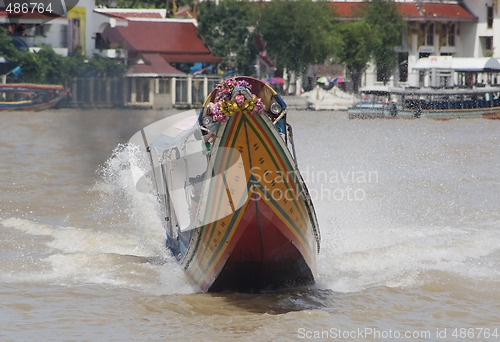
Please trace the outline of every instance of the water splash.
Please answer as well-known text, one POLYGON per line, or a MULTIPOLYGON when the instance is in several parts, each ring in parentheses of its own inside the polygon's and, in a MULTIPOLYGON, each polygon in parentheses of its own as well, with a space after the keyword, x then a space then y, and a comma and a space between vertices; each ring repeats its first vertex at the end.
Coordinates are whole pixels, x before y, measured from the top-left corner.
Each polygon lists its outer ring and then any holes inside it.
MULTIPOLYGON (((411 131, 435 132, 433 137, 414 138, 412 144, 407 144, 405 134, 393 134, 391 146, 386 145, 374 123, 363 123, 366 127, 363 133, 372 144, 353 141, 349 135, 352 129, 340 127, 332 132, 332 126, 310 127, 304 123, 302 137, 328 136, 313 154, 308 148, 314 141, 298 141, 302 135, 297 135, 299 161, 312 193, 322 235, 321 253, 318 258, 318 288, 341 292, 356 292, 375 287, 410 287, 439 285, 498 288, 500 276, 500 220, 495 208, 497 193, 498 176, 490 171, 498 164, 498 152, 485 141, 472 141, 489 153, 480 160, 464 161, 465 166, 445 166, 446 174, 442 174, 437 166, 441 161, 432 150, 445 149, 439 155, 450 155, 446 146, 427 146, 429 141, 436 141, 438 133, 426 126, 411 131), (336 196, 348 187, 361 188, 366 195, 359 200, 336 196), (366 182, 351 176, 376 170, 378 177, 366 182), (471 169, 477 177, 463 180, 463 175, 471 169), (436 172, 426 172, 428 163, 433 164, 436 172), (348 148, 343 144, 348 141, 356 146, 348 148), (454 197, 455 203, 444 202, 454 197)), ((17 216, 11 214, 0 221, 2 230, 0 276, 1 282, 48 282, 52 284, 98 284, 128 288, 155 293, 190 293, 194 290, 188 285, 181 267, 172 259, 164 245, 165 233, 156 197, 150 192, 140 192, 135 187, 131 173, 146 168, 147 164, 132 146, 120 144, 97 172, 98 178, 93 186, 81 195, 87 205, 85 217, 57 222, 41 223, 25 215, 17 216)), ((335 123, 344 126, 353 124, 347 121, 335 123)), ((447 132, 453 136, 461 136, 458 132, 447 132)))
POLYGON ((2 254, 4 261, 0 267, 1 274, 0 279, 4 282, 48 282, 59 285, 92 284, 130 288, 156 293, 189 293, 193 291, 187 283, 183 271, 168 252, 165 246, 165 232, 160 218, 156 199, 152 192, 148 193, 140 192, 135 189, 130 174, 136 168, 140 168, 142 161, 131 146, 119 145, 104 165, 97 171, 100 178, 88 192, 92 200, 89 209, 87 220, 80 226, 67 226, 41 223, 29 219, 12 217, 0 221, 10 240, 6 245, 2 254))

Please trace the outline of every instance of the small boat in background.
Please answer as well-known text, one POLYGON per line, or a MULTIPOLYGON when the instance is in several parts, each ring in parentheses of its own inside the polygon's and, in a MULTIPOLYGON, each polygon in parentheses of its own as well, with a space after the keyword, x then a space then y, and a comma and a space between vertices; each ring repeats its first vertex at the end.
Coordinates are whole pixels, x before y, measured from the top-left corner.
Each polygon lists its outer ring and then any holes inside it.
POLYGON ((377 87, 361 89, 361 100, 347 110, 350 119, 381 118, 427 118, 441 120, 464 118, 500 119, 500 87, 494 86, 485 86, 481 87, 457 88, 389 88, 377 87))
POLYGON ((17 84, 0 84, 0 111, 39 111, 55 107, 57 104, 67 96, 67 92, 63 86, 59 85, 46 85, 23 83, 17 84))
POLYGON ((286 121, 286 105, 278 93, 262 81, 248 77, 235 77, 220 83, 207 98, 200 113, 191 111, 168 117, 144 128, 130 139, 131 144, 138 147, 152 166, 148 172, 136 175, 136 183, 139 188, 151 179, 160 200, 167 233, 167 246, 183 267, 194 286, 203 291, 219 292, 224 291, 258 292, 305 285, 315 283, 316 257, 320 247, 320 234, 312 201, 297 166, 291 126, 286 121))

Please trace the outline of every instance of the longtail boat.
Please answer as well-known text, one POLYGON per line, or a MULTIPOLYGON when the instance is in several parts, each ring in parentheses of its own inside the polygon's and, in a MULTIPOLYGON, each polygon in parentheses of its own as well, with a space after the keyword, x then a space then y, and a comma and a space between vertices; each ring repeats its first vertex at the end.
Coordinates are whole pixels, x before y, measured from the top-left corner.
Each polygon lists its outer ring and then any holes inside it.
POLYGON ((54 107, 67 96, 67 92, 63 86, 59 85, 48 85, 24 83, 17 83, 13 84, 0 84, 0 111, 39 111, 49 109, 54 107))
POLYGON ((224 291, 257 292, 305 285, 315 283, 316 258, 320 248, 320 235, 316 216, 311 198, 297 166, 292 130, 287 120, 286 104, 276 91, 261 81, 250 77, 239 76, 222 82, 208 96, 200 112, 190 111, 165 118, 137 132, 130 140, 147 158, 151 166, 147 171, 136 175, 137 187, 145 186, 150 178, 159 197, 167 233, 166 244, 182 266, 191 282, 201 291, 219 292, 224 291))

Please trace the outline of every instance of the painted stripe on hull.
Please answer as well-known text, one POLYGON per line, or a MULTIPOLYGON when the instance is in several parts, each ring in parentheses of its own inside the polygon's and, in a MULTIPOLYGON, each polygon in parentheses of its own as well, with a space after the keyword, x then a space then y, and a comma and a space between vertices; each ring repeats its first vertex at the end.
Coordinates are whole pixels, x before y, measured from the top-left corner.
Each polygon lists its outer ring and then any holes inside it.
MULTIPOLYGON (((239 153, 245 171, 245 179, 235 178, 229 173, 212 183, 207 195, 212 200, 206 204, 205 212, 208 218, 219 217, 221 210, 228 211, 228 215, 200 228, 193 236, 193 240, 183 262, 188 274, 202 290, 207 290, 218 275, 244 232, 243 227, 259 224, 256 216, 248 215, 256 201, 265 203, 269 210, 264 212, 271 217, 266 217, 266 222, 273 222, 273 227, 278 227, 282 234, 287 237, 300 252, 313 272, 315 272, 316 243, 313 232, 315 222, 311 222, 311 210, 301 192, 303 184, 299 181, 300 177, 288 159, 289 156, 278 142, 281 138, 272 132, 272 128, 260 117, 234 116, 227 124, 218 146, 214 151, 214 160, 212 164, 212 175, 223 174, 235 160, 235 155, 239 153), (235 203, 244 205, 233 213, 230 209, 235 208, 235 203), (232 195, 232 203, 227 203, 227 193, 232 195), (250 218, 252 222, 241 222, 250 218), (220 154, 215 152, 222 149, 220 154)), ((259 229, 265 229, 262 225, 259 229)))
POLYGON ((290 286, 306 285, 314 282, 313 273, 294 243, 282 233, 288 230, 281 220, 273 220, 274 215, 265 201, 255 198, 254 202, 248 206, 246 212, 238 229, 241 229, 242 233, 239 239, 235 241, 235 245, 230 256, 224 264, 219 274, 210 287, 209 291, 220 291, 233 290, 249 292, 268 290, 290 286), (258 216, 257 221, 253 220, 254 216, 258 216))

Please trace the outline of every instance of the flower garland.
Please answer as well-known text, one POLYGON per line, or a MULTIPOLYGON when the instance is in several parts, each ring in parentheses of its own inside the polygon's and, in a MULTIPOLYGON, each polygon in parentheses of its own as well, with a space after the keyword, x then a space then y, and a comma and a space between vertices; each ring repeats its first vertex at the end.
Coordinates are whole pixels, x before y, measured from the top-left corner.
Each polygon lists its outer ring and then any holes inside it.
POLYGON ((264 111, 264 106, 260 98, 251 92, 251 85, 246 81, 232 78, 219 83, 216 88, 216 95, 215 99, 216 103, 211 105, 208 114, 212 116, 214 121, 219 122, 225 122, 233 115, 241 113, 247 115, 260 115, 264 111))

